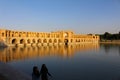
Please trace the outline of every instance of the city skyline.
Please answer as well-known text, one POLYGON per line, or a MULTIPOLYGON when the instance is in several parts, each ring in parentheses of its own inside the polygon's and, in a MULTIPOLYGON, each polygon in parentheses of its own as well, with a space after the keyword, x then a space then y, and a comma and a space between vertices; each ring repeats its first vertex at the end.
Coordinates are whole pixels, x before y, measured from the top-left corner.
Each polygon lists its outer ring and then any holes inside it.
POLYGON ((47 32, 63 30, 71 30, 77 33, 83 34, 94 33, 98 34, 106 32, 114 33, 118 33, 120 30, 120 1, 118 0, 99 0, 101 1, 95 0, 53 0, 11 0, 0 0, 0 22, 0 28, 14 30, 28 31, 41 32, 47 32))

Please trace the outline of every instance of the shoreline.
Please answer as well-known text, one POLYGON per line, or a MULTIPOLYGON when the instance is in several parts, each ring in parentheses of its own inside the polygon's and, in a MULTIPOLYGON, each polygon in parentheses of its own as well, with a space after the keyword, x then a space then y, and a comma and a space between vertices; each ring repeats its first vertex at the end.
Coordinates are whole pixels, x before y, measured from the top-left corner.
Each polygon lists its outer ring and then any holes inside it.
POLYGON ((24 73, 23 72, 16 69, 7 64, 0 62, 0 80, 32 80, 32 78, 28 75, 24 73))
POLYGON ((120 44, 120 41, 101 41, 98 43, 103 44, 120 44))

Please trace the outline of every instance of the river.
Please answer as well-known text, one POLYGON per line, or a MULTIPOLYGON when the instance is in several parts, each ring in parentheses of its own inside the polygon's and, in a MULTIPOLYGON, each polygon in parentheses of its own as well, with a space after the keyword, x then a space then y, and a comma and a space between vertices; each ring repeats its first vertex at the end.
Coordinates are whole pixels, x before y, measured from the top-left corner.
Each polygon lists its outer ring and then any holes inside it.
POLYGON ((0 48, 0 61, 5 62, 5 63, 10 65, 17 69, 22 71, 27 74, 31 76, 33 66, 38 66, 40 70, 42 64, 46 64, 47 67, 50 73, 52 74, 53 78, 49 80, 120 80, 120 45, 114 44, 80 44, 80 45, 62 46, 64 45, 59 46, 55 46, 29 47, 16 47, 0 48))

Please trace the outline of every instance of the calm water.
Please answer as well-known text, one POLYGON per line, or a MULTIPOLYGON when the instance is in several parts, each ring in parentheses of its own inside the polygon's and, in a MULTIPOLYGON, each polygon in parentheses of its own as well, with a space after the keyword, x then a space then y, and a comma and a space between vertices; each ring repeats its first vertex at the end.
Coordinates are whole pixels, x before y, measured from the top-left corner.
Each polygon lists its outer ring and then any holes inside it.
POLYGON ((29 75, 31 75, 33 66, 36 65, 39 67, 40 70, 42 64, 45 63, 48 68, 49 71, 52 75, 54 77, 53 80, 120 80, 120 45, 102 44, 101 45, 97 44, 80 44, 82 45, 64 46, 60 46, 42 47, 24 47, 26 48, 20 47, 16 47, 18 48, 13 47, 5 48, 6 49, 0 48, 0 61, 4 62, 14 67, 15 68, 20 70, 28 74, 29 75))

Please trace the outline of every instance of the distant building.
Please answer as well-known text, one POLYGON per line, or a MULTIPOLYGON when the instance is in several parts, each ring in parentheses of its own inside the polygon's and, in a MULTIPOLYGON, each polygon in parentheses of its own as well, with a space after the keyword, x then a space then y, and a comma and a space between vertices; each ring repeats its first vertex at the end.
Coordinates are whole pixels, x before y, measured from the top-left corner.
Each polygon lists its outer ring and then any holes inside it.
POLYGON ((47 33, 45 32, 30 32, 22 31, 8 30, 0 29, 0 44, 4 44, 8 46, 45 46, 60 45, 71 45, 75 44, 90 43, 98 43, 99 41, 99 36, 91 34, 92 35, 84 35, 78 34, 74 34, 74 32, 70 31, 60 31, 47 33))

